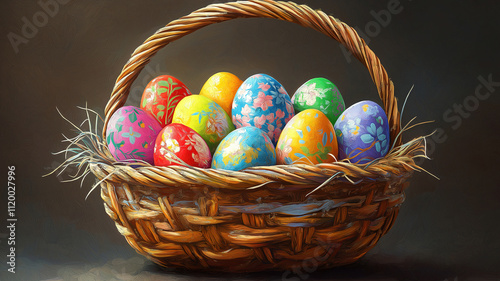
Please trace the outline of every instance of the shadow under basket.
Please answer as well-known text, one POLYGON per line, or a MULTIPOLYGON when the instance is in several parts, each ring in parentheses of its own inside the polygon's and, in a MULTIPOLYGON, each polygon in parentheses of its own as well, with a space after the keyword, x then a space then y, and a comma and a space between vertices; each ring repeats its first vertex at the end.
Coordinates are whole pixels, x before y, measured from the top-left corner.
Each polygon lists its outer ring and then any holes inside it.
POLYGON ((352 164, 346 161, 313 165, 301 164, 254 167, 237 172, 176 166, 166 167, 145 166, 133 168, 129 165, 116 163, 104 146, 100 147, 102 155, 108 155, 108 162, 101 159, 90 164, 91 171, 101 182, 101 193, 106 212, 116 224, 117 229, 137 252, 165 267, 214 271, 241 272, 289 269, 311 261, 321 269, 352 263, 365 255, 392 226, 405 197, 404 191, 413 172, 420 169, 413 160, 425 154, 422 137, 402 145, 401 136, 400 116, 394 93, 394 87, 380 61, 353 29, 333 17, 305 6, 287 2, 257 0, 210 5, 172 22, 159 30, 136 49, 118 78, 105 111, 105 129, 112 114, 125 103, 130 87, 150 58, 162 47, 204 26, 237 18, 265 17, 293 22, 319 31, 343 44, 360 61, 366 66, 376 86, 390 124, 393 147, 385 157, 368 164, 352 164))

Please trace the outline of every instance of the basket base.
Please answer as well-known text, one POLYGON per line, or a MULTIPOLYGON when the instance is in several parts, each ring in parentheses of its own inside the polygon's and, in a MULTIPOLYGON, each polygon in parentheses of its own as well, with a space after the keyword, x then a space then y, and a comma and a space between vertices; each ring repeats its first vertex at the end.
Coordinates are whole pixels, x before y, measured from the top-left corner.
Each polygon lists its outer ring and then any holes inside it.
MULTIPOLYGON (((251 273, 251 272, 274 271, 289 271, 293 273, 303 272, 304 270, 315 271, 321 269, 327 269, 346 265, 354 263, 363 257, 369 250, 375 246, 381 235, 374 235, 370 236, 371 240, 368 244, 361 245, 357 244, 362 248, 356 248, 356 245, 334 243, 332 244, 320 244, 305 250, 299 253, 294 253, 290 252, 283 256, 283 250, 277 248, 273 250, 268 247, 264 248, 257 248, 253 249, 257 258, 251 258, 245 257, 226 260, 218 260, 210 258, 202 254, 203 250, 191 248, 190 251, 194 251, 194 256, 198 259, 173 257, 160 257, 148 255, 136 249, 138 253, 143 255, 156 264, 164 268, 179 270, 193 270, 199 272, 251 273), (269 253, 268 257, 263 251, 269 253), (263 253, 265 257, 261 258, 263 253)), ((133 248, 137 245, 130 244, 133 248)))
POLYGON ((197 191, 190 189, 156 188, 112 182, 102 182, 101 194, 106 212, 113 220, 118 230, 136 251, 161 266, 168 268, 182 268, 199 271, 245 273, 249 272, 299 270, 303 268, 324 269, 354 263, 366 254, 393 225, 404 200, 404 190, 407 186, 406 178, 401 178, 396 181, 376 181, 354 186, 347 183, 338 183, 327 185, 308 199, 299 191, 278 193, 295 195, 299 200, 282 202, 269 197, 261 196, 254 200, 251 193, 260 191, 250 190, 238 193, 244 202, 235 202, 230 191, 219 190, 197 191))
POLYGON ((366 253, 365 253, 360 256, 340 261, 336 260, 337 261, 326 262, 315 257, 299 261, 285 261, 274 264, 264 264, 259 261, 241 262, 235 261, 231 263, 220 265, 212 264, 208 267, 205 267, 194 261, 187 261, 184 263, 177 263, 165 262, 160 259, 152 257, 146 257, 159 266, 163 268, 189 272, 194 271, 202 273, 202 272, 221 273, 245 273, 286 271, 292 274, 299 274, 304 271, 309 272, 328 269, 352 264, 362 258, 366 253))

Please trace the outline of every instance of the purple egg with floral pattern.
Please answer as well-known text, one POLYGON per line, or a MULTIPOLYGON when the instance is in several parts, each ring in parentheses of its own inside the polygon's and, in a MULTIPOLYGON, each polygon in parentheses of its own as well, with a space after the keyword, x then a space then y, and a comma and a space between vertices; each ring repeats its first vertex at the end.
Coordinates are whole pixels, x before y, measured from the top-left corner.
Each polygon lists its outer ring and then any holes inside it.
POLYGON ((107 125, 106 138, 109 150, 116 160, 121 161, 135 159, 144 161, 154 165, 154 151, 155 141, 158 134, 162 129, 161 125, 154 117, 138 107, 130 106, 126 106, 118 109, 111 117, 107 125))
POLYGON ((255 74, 246 79, 239 88, 234 98, 232 106, 232 120, 236 128, 252 126, 256 127, 267 133, 275 146, 282 130, 286 124, 294 115, 293 105, 289 96, 283 86, 277 80, 270 76, 265 74, 255 74))
POLYGON ((347 108, 337 120, 334 126, 337 138, 340 159, 348 159, 353 163, 364 164, 386 155, 390 147, 390 134, 388 120, 384 110, 376 103, 372 101, 361 101, 347 108))

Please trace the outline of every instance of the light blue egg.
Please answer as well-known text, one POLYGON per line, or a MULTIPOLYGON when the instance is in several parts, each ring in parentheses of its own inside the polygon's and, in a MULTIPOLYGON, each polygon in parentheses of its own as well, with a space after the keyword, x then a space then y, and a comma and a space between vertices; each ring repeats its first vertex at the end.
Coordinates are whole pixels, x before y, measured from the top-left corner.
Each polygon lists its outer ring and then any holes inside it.
POLYGON ((271 76, 264 74, 256 74, 246 79, 239 88, 234 98, 232 106, 232 120, 236 128, 251 126, 257 127, 267 133, 274 145, 277 143, 282 130, 286 124, 294 115, 294 109, 290 98, 283 86, 271 76))
POLYGON ((212 163, 212 168, 217 169, 235 170, 236 171, 255 166, 268 166, 276 164, 276 155, 275 148, 267 134, 263 131, 255 127, 250 126, 248 127, 244 127, 234 130, 223 139, 217 148, 213 156, 212 163))
POLYGON ((387 154, 391 144, 389 126, 387 117, 383 109, 376 103, 372 101, 361 101, 347 108, 338 119, 334 126, 337 138, 340 159, 348 159, 353 163, 364 164, 378 158, 383 157, 387 154))

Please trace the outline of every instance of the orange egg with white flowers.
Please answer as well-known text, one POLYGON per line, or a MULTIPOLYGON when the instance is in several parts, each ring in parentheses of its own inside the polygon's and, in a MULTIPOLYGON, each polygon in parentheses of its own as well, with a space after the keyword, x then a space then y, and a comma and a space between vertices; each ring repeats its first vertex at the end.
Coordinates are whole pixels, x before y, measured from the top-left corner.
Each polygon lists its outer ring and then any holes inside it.
POLYGON ((277 164, 313 164, 335 162, 338 158, 338 147, 335 132, 333 126, 325 114, 318 110, 314 109, 307 109, 295 115, 285 126, 280 136, 276 146, 277 164))

